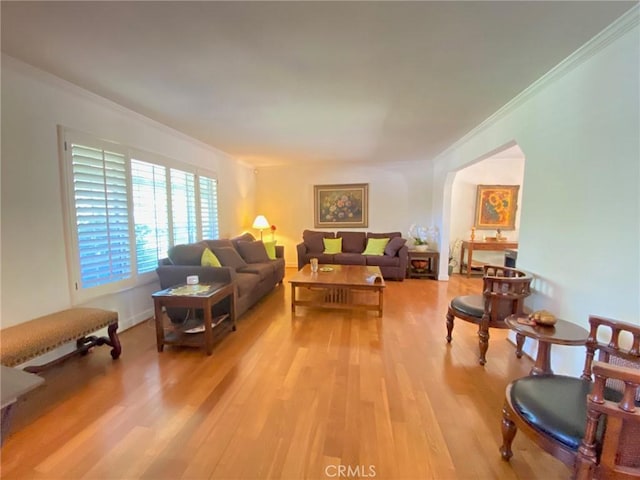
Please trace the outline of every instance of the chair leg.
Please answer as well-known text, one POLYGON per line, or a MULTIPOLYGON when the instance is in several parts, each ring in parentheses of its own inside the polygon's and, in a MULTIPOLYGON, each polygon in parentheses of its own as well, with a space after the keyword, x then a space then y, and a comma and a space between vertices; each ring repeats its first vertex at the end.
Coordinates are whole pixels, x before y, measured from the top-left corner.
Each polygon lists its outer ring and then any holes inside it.
POLYGON ((526 337, 520 333, 516 333, 516 356, 517 358, 521 358, 523 353, 523 348, 525 341, 526 337))
POLYGON ((517 428, 514 422, 511 420, 507 405, 505 404, 503 407, 503 417, 501 427, 503 440, 503 444, 500 448, 500 452, 503 460, 505 461, 509 461, 513 454, 511 447, 514 439, 517 432, 517 428))
POLYGON ((489 339, 489 317, 485 314, 482 319, 479 325, 478 333, 479 339, 479 361, 480 365, 485 365, 486 361, 486 353, 488 349, 489 339))
POLYGON ((450 343, 452 339, 452 332, 454 325, 454 316, 451 311, 450 309, 449 309, 446 315, 447 336, 446 337, 447 342, 450 343))

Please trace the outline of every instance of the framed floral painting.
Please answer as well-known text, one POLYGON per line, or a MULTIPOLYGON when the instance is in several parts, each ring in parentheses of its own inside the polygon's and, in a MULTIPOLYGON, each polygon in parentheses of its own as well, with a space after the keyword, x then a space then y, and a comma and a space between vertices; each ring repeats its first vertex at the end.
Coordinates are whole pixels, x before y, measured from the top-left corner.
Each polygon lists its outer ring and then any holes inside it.
POLYGON ((314 228, 359 227, 368 228, 368 184, 339 184, 335 185, 314 185, 314 228))
POLYGON ((477 185, 477 194, 474 225, 476 229, 490 229, 515 230, 515 218, 519 189, 519 185, 477 185))

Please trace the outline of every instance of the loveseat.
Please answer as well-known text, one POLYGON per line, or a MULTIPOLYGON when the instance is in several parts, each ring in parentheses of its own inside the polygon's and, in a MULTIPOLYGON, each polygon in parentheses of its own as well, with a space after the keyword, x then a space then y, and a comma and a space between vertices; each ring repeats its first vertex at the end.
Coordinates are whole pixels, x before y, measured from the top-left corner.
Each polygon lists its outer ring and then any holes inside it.
MULTIPOLYGON (((236 317, 239 317, 258 301, 283 281, 285 271, 284 246, 268 245, 268 242, 257 241, 249 232, 240 236, 228 239, 205 240, 192 244, 176 245, 169 250, 168 257, 160 260, 156 271, 163 289, 179 284, 185 284, 187 276, 198 275, 200 283, 215 282, 232 282, 236 288, 236 317), (218 262, 222 266, 203 266, 203 254, 208 248, 218 262), (267 250, 271 252, 271 259, 267 250)), ((166 312, 172 321, 178 323, 183 322, 186 309, 172 308, 166 312)), ((229 300, 224 300, 214 308, 214 316, 229 312, 229 300)))
POLYGON ((379 266, 384 278, 402 281, 406 275, 408 260, 408 249, 400 232, 381 233, 344 231, 332 232, 305 230, 303 234, 303 241, 297 245, 298 269, 302 268, 312 258, 317 258, 319 264, 358 265, 364 265, 379 266), (383 251, 370 255, 364 254, 368 247, 369 239, 388 239, 383 251), (340 247, 338 253, 328 253, 324 239, 341 239, 341 242, 332 242, 340 247))

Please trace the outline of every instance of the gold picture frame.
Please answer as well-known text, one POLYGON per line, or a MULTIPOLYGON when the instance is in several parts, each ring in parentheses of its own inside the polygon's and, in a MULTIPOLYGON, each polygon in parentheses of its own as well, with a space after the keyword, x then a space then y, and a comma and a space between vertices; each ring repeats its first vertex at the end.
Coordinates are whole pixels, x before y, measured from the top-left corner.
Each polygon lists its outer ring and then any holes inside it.
POLYGON ((514 230, 519 189, 520 185, 478 185, 477 190, 476 205, 474 221, 474 225, 476 229, 489 229, 514 230))
POLYGON ((330 185, 314 185, 314 228, 334 228, 338 227, 353 228, 368 228, 368 184, 334 184, 330 185))

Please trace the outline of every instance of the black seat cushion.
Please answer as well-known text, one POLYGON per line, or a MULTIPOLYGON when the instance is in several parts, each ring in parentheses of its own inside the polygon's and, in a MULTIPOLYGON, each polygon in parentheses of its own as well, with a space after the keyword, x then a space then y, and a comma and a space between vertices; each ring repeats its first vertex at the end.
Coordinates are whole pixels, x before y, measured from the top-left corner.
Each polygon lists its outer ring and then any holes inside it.
MULTIPOLYGON (((527 422, 536 428, 572 450, 577 450, 585 433, 587 396, 591 390, 592 382, 577 378, 559 375, 527 376, 511 383, 511 401, 514 408, 527 422)), ((605 388, 605 399, 618 402, 621 398, 621 392, 605 388)), ((602 435, 598 432, 598 439, 602 435)))
POLYGON ((469 316, 481 318, 484 313, 484 299, 482 295, 469 295, 465 296, 459 296, 452 299, 451 304, 451 308, 469 316))

